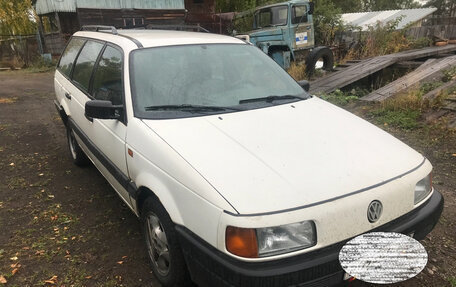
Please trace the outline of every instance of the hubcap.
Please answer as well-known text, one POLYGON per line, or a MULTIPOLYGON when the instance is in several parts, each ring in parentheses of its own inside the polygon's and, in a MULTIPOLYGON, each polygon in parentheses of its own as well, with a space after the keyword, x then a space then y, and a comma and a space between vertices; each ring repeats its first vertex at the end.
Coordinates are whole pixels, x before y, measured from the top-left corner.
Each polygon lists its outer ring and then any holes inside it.
POLYGON ((147 217, 145 222, 146 226, 148 252, 152 262, 155 266, 160 275, 165 276, 169 273, 170 267, 170 259, 169 248, 167 238, 161 222, 155 214, 151 213, 147 217))
POLYGON ((69 132, 69 136, 68 138, 70 151, 73 158, 74 159, 76 159, 77 155, 76 154, 76 145, 77 143, 72 130, 69 132))

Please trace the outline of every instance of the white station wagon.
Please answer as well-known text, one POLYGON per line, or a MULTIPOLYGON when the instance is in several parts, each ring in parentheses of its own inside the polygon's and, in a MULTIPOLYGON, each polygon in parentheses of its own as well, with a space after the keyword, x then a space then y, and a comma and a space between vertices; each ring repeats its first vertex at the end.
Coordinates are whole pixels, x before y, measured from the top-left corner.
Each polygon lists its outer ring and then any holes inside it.
POLYGON ((277 64, 257 48, 236 38, 206 33, 148 30, 121 30, 100 26, 87 27, 73 35, 62 55, 55 74, 56 106, 67 129, 68 144, 74 162, 79 166, 91 161, 109 182, 121 198, 142 221, 145 241, 153 272, 163 286, 182 286, 194 282, 201 286, 330 286, 348 279, 338 260, 338 254, 344 243, 356 236, 373 230, 400 232, 421 240, 433 229, 443 209, 443 198, 431 185, 431 164, 426 158, 389 134, 348 112, 307 93, 308 83, 295 81, 277 64))

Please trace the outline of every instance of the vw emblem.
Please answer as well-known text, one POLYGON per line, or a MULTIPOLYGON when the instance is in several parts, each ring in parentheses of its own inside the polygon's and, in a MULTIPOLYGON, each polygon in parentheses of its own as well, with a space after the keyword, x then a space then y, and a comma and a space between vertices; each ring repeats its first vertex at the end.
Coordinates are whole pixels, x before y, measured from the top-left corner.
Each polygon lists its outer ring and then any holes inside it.
POLYGON ((370 223, 373 223, 377 221, 380 217, 382 213, 383 207, 381 202, 377 200, 374 200, 369 204, 367 212, 367 216, 370 223))

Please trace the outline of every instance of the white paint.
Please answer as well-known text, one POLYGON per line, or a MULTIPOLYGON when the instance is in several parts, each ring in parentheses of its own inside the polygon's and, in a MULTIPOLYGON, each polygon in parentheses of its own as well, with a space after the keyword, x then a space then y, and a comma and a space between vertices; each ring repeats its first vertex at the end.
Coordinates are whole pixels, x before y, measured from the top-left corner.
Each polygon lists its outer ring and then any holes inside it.
POLYGON ((296 44, 298 45, 307 44, 308 42, 308 34, 307 32, 304 32, 300 33, 296 33, 296 44))
MULTIPOLYGON (((139 187, 147 187, 157 195, 175 223, 185 226, 209 244, 234 257, 225 249, 225 230, 228 225, 253 228, 275 226, 310 220, 315 221, 318 241, 315 246, 307 249, 264 258, 253 259, 237 258, 244 261, 267 261, 316 250, 366 232, 391 221, 419 206, 414 204, 414 189, 416 183, 430 173, 432 167, 429 161, 410 173, 385 184, 358 194, 306 208, 282 213, 244 217, 236 217, 224 212, 248 214, 279 211, 323 201, 383 182, 417 167, 423 160, 422 156, 395 138, 365 121, 337 107, 315 97, 304 101, 272 107, 240 112, 190 118, 162 120, 142 120, 134 117, 130 88, 129 53, 138 47, 129 39, 108 33, 81 31, 75 35, 108 41, 121 47, 124 52, 124 74, 125 102, 128 120, 126 128, 125 148, 119 151, 119 158, 111 157, 118 162, 124 157, 126 148, 133 150, 134 157, 126 156, 129 178, 139 187), (372 225, 366 217, 367 206, 374 200, 382 201, 384 208, 381 218, 372 225)), ((203 33, 140 31, 119 31, 137 39, 147 47, 204 43, 229 43, 246 44, 239 39, 203 33)), ((75 110, 76 100, 68 101, 63 93, 77 94, 76 87, 56 71, 55 82, 57 100, 67 113, 82 127, 88 122, 80 110, 75 110)), ((89 155, 106 178, 128 202, 126 191, 121 189, 109 173, 89 155)), ((109 138, 100 138, 98 145, 110 145, 109 138)), ((88 99, 81 95, 76 97, 81 107, 88 99)), ((135 202, 130 199, 132 209, 137 212, 135 202)))
POLYGON ((428 256, 424 247, 416 240, 408 236, 397 233, 374 232, 361 235, 349 241, 342 249, 339 254, 339 260, 343 269, 352 276, 358 279, 369 283, 382 284, 391 284, 407 280, 415 276, 421 272, 427 264, 428 256))

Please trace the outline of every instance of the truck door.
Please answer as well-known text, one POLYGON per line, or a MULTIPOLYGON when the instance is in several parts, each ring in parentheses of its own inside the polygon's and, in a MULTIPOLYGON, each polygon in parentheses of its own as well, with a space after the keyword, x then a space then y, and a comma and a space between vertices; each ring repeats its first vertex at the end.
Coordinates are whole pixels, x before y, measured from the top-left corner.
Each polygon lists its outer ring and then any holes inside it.
POLYGON ((296 50, 306 49, 313 48, 315 44, 314 38, 313 25, 311 18, 308 13, 308 5, 293 5, 291 13, 292 15, 291 23, 294 28, 294 38, 295 40, 293 44, 293 49, 296 50))

